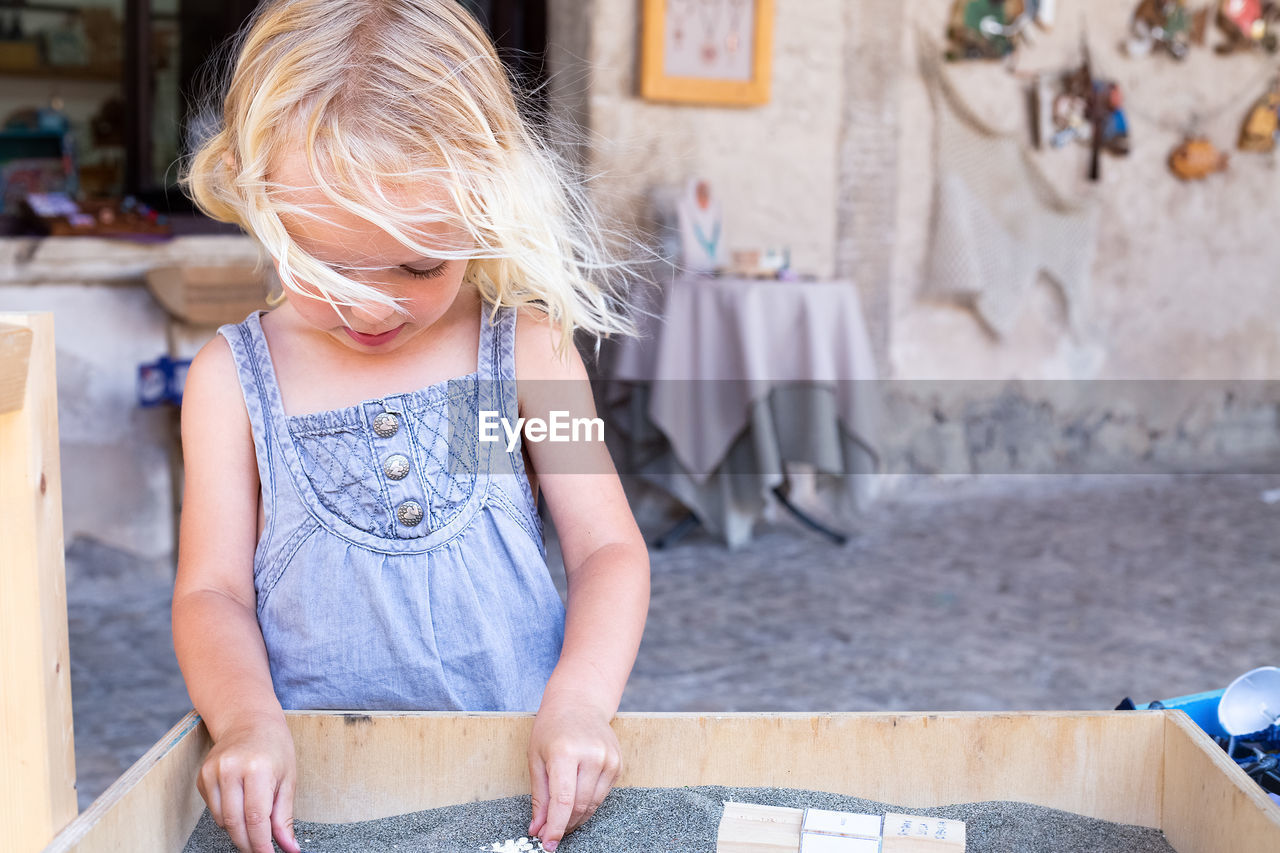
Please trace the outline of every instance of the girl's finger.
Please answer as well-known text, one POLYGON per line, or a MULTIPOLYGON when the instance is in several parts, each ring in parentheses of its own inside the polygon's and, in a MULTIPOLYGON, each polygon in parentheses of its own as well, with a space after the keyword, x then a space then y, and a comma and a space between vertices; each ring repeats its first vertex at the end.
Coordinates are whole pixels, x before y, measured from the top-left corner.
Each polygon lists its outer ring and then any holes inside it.
POLYGON ((273 853, 271 820, 276 791, 276 781, 273 775, 264 771, 255 771, 246 776, 244 785, 245 797, 244 811, 246 831, 252 853, 273 853))
POLYGON ((239 851, 246 851, 250 849, 245 825, 243 780, 239 778, 220 779, 222 798, 222 826, 239 851))
POLYGON ((592 798, 600 775, 600 768, 593 764, 580 764, 576 783, 574 807, 567 828, 567 832, 572 832, 584 823, 591 813, 592 798))
POLYGON ((285 853, 301 853, 300 846, 297 841, 293 829, 294 779, 293 775, 286 775, 277 790, 272 811, 271 823, 275 840, 285 853))
POLYGON ((197 774, 197 787, 205 801, 212 818, 217 826, 222 827, 222 811, 220 790, 216 777, 211 783, 206 783, 203 774, 197 774))
POLYGON ((546 851, 554 851, 563 837, 573 810, 577 788, 578 765, 575 761, 553 760, 548 766, 549 797, 546 823, 539 834, 546 851))
POLYGON ((616 774, 607 768, 597 777, 594 789, 590 792, 588 805, 578 826, 591 819, 610 791, 616 774))
POLYGON ((532 817, 528 833, 533 836, 539 836, 546 822, 549 793, 547 771, 541 756, 535 754, 529 757, 529 769, 531 785, 532 817))

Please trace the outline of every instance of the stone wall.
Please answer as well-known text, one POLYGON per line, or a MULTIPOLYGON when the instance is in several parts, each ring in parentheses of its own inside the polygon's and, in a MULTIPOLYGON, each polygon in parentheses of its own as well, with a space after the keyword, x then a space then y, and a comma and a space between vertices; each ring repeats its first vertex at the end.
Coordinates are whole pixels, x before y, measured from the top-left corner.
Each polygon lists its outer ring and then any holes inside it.
MULTIPOLYGON (((895 423, 885 451, 895 470, 977 472, 1032 461, 1098 459, 1104 468, 1123 455, 1178 465, 1280 450, 1276 385, 1263 383, 1245 387, 1150 385, 1126 400, 1117 385, 1092 385, 1097 380, 1263 380, 1280 376, 1280 292, 1270 282, 1280 258, 1273 223, 1280 220, 1276 157, 1233 153, 1231 170, 1194 185, 1181 183, 1167 171, 1167 155, 1182 139, 1177 127, 1195 111, 1218 146, 1232 150, 1245 111, 1269 81, 1269 61, 1259 54, 1221 57, 1204 47, 1180 64, 1163 55, 1131 60, 1120 49, 1133 3, 1083 0, 1021 54, 1019 72, 1059 70, 1077 62, 1084 20, 1097 73, 1117 80, 1127 95, 1134 147, 1128 160, 1105 158, 1101 183, 1086 180, 1088 150, 1082 147, 1038 153, 1034 159, 1062 194, 1099 200, 1100 232, 1090 289, 1070 327, 1063 295, 1045 278, 1030 287, 1021 317, 1006 337, 995 337, 967 307, 929 294, 926 272, 934 186, 934 113, 919 68, 919 33, 941 42, 951 0, 777 2, 773 99, 763 108, 729 109, 647 103, 636 95, 639 4, 625 0, 593 0, 589 7, 555 0, 552 19, 576 21, 568 76, 581 88, 573 115, 589 133, 587 162, 599 204, 625 223, 644 223, 648 188, 699 173, 715 181, 723 195, 732 245, 790 243, 800 271, 853 278, 857 285, 882 376, 908 381, 887 388, 895 423), (1004 463, 969 440, 979 419, 993 424, 1004 463), (940 390, 914 380, 976 380, 940 390), (1063 380, 1062 386, 1009 385, 1003 380, 1063 380), (1029 429, 1026 412, 1053 414, 1029 429)), ((967 105, 989 124, 1027 138, 1023 77, 991 62, 947 66, 967 105)))

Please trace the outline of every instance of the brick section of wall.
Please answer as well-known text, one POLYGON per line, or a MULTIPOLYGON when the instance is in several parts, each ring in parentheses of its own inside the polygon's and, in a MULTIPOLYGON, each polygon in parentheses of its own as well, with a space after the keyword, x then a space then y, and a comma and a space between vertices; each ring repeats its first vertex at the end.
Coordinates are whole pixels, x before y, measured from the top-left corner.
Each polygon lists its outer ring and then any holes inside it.
POLYGON ((868 330, 882 376, 889 373, 893 264, 898 184, 899 78, 902 67, 902 28, 906 18, 902 0, 865 0, 845 6, 844 97, 839 155, 840 161, 836 256, 837 275, 851 277, 859 288, 868 330))

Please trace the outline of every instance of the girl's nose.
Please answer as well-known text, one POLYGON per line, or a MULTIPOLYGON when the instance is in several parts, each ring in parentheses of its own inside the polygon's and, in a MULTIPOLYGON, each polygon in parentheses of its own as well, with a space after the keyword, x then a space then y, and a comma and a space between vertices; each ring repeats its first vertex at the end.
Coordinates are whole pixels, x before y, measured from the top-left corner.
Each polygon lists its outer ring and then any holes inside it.
POLYGON ((366 303, 354 306, 351 310, 354 317, 361 322, 375 325, 383 322, 397 313, 397 309, 393 306, 385 306, 374 303, 366 303))

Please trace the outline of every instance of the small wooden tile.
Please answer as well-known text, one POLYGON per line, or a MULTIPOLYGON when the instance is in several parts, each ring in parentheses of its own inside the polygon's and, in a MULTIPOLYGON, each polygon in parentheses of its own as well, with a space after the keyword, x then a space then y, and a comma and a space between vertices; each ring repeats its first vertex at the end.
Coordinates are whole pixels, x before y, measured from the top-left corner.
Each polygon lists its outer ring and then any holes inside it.
POLYGON ((965 824, 960 821, 890 813, 885 815, 884 822, 882 853, 962 853, 965 849, 965 824))

